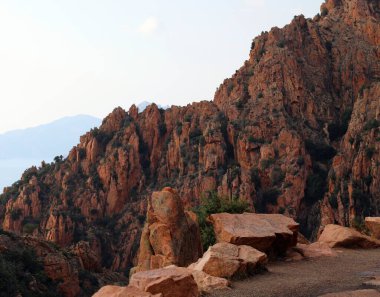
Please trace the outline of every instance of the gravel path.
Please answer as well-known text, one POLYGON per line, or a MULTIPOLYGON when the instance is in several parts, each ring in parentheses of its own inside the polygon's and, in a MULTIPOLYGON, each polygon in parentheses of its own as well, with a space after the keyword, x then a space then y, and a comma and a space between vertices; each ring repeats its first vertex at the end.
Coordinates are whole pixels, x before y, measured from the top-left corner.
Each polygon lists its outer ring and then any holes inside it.
POLYGON ((340 250, 337 257, 328 257, 292 262, 276 262, 268 264, 268 272, 258 275, 246 280, 233 282, 233 290, 218 291, 210 295, 214 297, 314 297, 326 293, 360 289, 365 288, 361 283, 372 275, 380 275, 380 249, 373 250, 340 250))

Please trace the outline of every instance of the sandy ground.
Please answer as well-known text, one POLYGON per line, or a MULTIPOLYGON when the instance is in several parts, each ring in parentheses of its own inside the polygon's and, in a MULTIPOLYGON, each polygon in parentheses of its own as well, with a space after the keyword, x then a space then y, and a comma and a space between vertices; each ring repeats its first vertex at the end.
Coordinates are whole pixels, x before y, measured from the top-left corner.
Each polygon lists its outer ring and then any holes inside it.
POLYGON ((268 272, 258 275, 246 280, 233 282, 233 290, 218 291, 210 295, 214 297, 302 297, 312 297, 327 293, 368 288, 362 285, 363 281, 368 280, 371 275, 380 275, 380 249, 373 250, 340 250, 337 257, 325 257, 321 258, 290 262, 280 261, 268 264, 268 272))

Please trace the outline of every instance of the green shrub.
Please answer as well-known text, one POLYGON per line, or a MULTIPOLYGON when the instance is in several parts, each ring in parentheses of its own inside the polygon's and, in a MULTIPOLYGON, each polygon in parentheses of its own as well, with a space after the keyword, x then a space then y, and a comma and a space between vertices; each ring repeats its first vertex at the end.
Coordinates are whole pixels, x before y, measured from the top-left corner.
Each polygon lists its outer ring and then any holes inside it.
POLYGON ((0 253, 0 297, 17 296, 40 297, 47 296, 45 297, 62 296, 58 292, 56 283, 52 282, 46 275, 42 264, 38 259, 38 258, 33 250, 27 248, 23 249, 17 247, 10 250, 5 250, 0 253), (30 283, 33 281, 37 283, 38 290, 31 289, 30 283))
POLYGON ((21 209, 17 208, 15 208, 11 210, 11 219, 15 221, 19 220, 22 214, 22 213, 21 209))
POLYGON ((188 115, 185 115, 184 120, 184 122, 191 122, 192 116, 190 114, 186 114, 188 115))
POLYGON ((210 191, 202 195, 199 207, 194 210, 198 217, 198 222, 200 227, 202 244, 205 251, 210 246, 216 243, 213 227, 208 221, 207 223, 207 218, 210 214, 221 213, 242 213, 249 210, 249 206, 247 202, 242 201, 235 197, 230 198, 219 196, 215 191, 210 191))
POLYGON ((325 161, 329 160, 335 156, 336 154, 336 150, 331 146, 327 145, 323 143, 315 143, 310 140, 306 140, 305 143, 306 148, 309 154, 317 161, 325 161))
POLYGON ((281 169, 280 167, 274 167, 270 174, 270 177, 272 185, 277 185, 281 184, 284 180, 285 178, 285 174, 281 169))
POLYGON ((337 209, 338 208, 338 204, 337 195, 335 193, 331 193, 333 194, 330 194, 329 199, 329 203, 333 209, 337 209))
POLYGON ((365 154, 367 159, 371 159, 373 156, 375 152, 375 148, 373 147, 367 147, 365 150, 365 154))
POLYGON ((263 192, 263 203, 267 204, 276 205, 277 205, 277 200, 281 192, 278 188, 274 187, 272 188, 270 188, 264 191, 263 192))
POLYGON ((30 223, 26 223, 23 227, 23 233, 30 234, 32 234, 35 229, 38 228, 38 224, 30 223))
POLYGON ((260 188, 261 186, 261 181, 258 168, 251 168, 250 173, 252 183, 255 185, 256 190, 260 188))
POLYGON ((160 124, 159 122, 159 128, 158 126, 160 136, 164 136, 166 134, 167 130, 167 128, 165 122, 161 122, 160 124))
POLYGON ((263 170, 268 169, 273 163, 274 165, 274 159, 265 159, 261 160, 261 167, 263 170))
POLYGON ((305 200, 308 205, 311 205, 323 199, 325 193, 327 189, 327 181, 326 183, 327 174, 326 172, 318 168, 314 168, 314 173, 310 174, 307 179, 306 186, 305 196, 305 200))
POLYGON ((244 104, 242 100, 237 100, 235 104, 236 108, 241 109, 244 107, 244 104))
POLYGON ((280 48, 284 48, 285 46, 285 40, 282 39, 277 42, 277 46, 280 48))
POLYGON ((321 11, 321 16, 323 17, 327 16, 329 11, 328 10, 326 7, 323 7, 321 11))
POLYGON ((181 122, 177 122, 176 127, 176 132, 178 136, 180 136, 182 132, 182 123, 181 122))
POLYGON ((79 148, 78 152, 79 160, 82 160, 86 158, 86 150, 83 148, 79 148))
POLYGON ((379 121, 375 119, 372 119, 367 121, 363 128, 366 131, 370 131, 370 130, 378 128, 380 125, 380 121, 379 121))
POLYGON ((305 161, 303 156, 298 156, 297 161, 297 165, 300 167, 304 165, 305 161))

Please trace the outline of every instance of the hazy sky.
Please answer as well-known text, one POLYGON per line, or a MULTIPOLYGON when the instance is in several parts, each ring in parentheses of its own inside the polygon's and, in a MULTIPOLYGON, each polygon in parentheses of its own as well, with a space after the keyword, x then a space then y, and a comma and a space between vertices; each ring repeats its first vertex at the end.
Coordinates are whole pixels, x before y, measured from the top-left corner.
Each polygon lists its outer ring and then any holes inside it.
POLYGON ((118 105, 127 108, 133 103, 138 103, 145 100, 157 102, 163 105, 170 104, 183 105, 192 101, 211 100, 216 89, 224 78, 231 76, 248 57, 251 41, 258 34, 275 26, 281 27, 292 20, 294 15, 303 14, 309 18, 318 13, 323 0, 119 0, 0 0, 0 132, 37 125, 68 115, 87 114, 103 117, 118 105))

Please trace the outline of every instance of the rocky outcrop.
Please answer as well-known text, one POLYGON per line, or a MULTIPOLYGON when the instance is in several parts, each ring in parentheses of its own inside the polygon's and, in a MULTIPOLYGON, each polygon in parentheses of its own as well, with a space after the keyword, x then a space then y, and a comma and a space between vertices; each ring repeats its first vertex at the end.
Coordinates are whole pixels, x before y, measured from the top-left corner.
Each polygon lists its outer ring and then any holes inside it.
POLYGON ((213 292, 219 290, 228 289, 230 285, 230 283, 227 279, 219 277, 212 276, 202 271, 198 270, 191 270, 192 276, 193 274, 194 279, 198 286, 198 290, 199 290, 201 294, 205 294, 213 292))
POLYGON ((130 280, 130 285, 140 289, 140 290, 154 294, 162 294, 162 297, 198 297, 199 295, 198 287, 192 275, 191 271, 185 268, 175 267, 168 267, 166 268, 140 272, 133 274, 130 280))
POLYGON ((367 290, 348 291, 336 293, 333 293, 325 294, 318 297, 379 297, 380 295, 380 294, 378 291, 371 289, 365 289, 367 290))
POLYGON ((226 242, 239 245, 247 245, 266 253, 273 254, 284 254, 288 248, 296 245, 298 233, 298 224, 292 219, 280 214, 256 214, 252 213, 234 214, 223 213, 221 214, 214 214, 210 216, 210 220, 214 226, 215 233, 218 241, 221 242, 226 242))
POLYGON ((94 250, 93 251, 88 242, 83 241, 79 241, 71 250, 74 255, 76 255, 80 262, 81 268, 85 270, 96 272, 101 272, 102 268, 98 257, 94 250))
POLYGON ((361 248, 373 248, 380 247, 380 241, 374 239, 368 236, 364 235, 357 231, 353 229, 337 225, 326 225, 323 231, 318 240, 318 242, 327 244, 331 247, 361 248))
POLYGON ((134 265, 144 223, 148 199, 152 193, 168 185, 175 187, 186 208, 197 206, 204 192, 213 191, 232 200, 236 198, 248 203, 252 211, 260 213, 281 213, 300 221, 300 230, 306 237, 316 239, 320 226, 336 223, 347 226, 362 223, 365 216, 379 216, 380 182, 379 102, 380 98, 379 2, 369 0, 327 0, 320 13, 312 19, 297 15, 285 28, 274 28, 255 38, 252 43, 249 57, 231 78, 225 80, 218 88, 212 101, 199 102, 180 107, 174 106, 164 111, 153 104, 140 113, 134 105, 127 112, 118 107, 103 121, 102 125, 81 137, 80 143, 69 152, 68 157, 27 170, 18 182, 7 188, 1 197, 0 218, 3 229, 21 234, 32 234, 66 247, 86 240, 97 256, 103 268, 125 272, 134 265))
POLYGON ((184 211, 182 202, 176 191, 171 188, 164 188, 162 191, 153 193, 151 198, 148 203, 147 221, 142 233, 140 244, 140 249, 136 271, 141 271, 166 267, 173 264, 184 267, 197 260, 202 254, 202 250, 199 227, 196 221, 190 213, 184 211))
POLYGON ((267 256, 263 253, 249 246, 243 246, 245 245, 238 246, 227 243, 218 243, 209 248, 202 258, 195 263, 189 266, 190 269, 202 271, 212 276, 224 278, 228 278, 245 277, 251 275, 264 268, 267 261, 267 256))
POLYGON ((380 217, 366 217, 365 220, 365 224, 367 228, 368 228, 374 238, 375 237, 376 239, 380 239, 380 217))
MULTIPOLYGON (((126 281, 126 278, 116 273, 109 275, 107 272, 94 274, 94 270, 88 268, 93 268, 96 262, 91 264, 84 265, 81 257, 60 248, 49 242, 29 236, 22 237, 0 230, 0 256, 5 266, 4 258, 12 262, 7 266, 8 272, 12 271, 12 267, 19 267, 24 271, 20 271, 9 280, 9 285, 15 289, 24 287, 20 282, 25 282, 28 289, 25 293, 31 296, 59 296, 70 297, 89 296, 99 288, 99 286, 108 282, 121 282, 126 281), (18 276, 22 279, 16 284, 15 282, 18 276)), ((17 296, 13 294, 9 292, 9 296, 17 296)), ((1 273, 5 273, 2 269, 1 273)))

